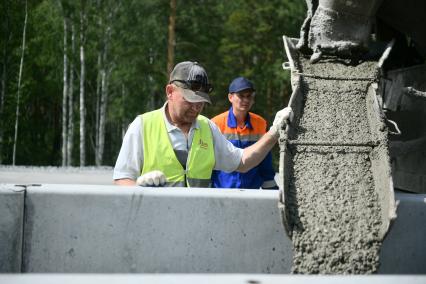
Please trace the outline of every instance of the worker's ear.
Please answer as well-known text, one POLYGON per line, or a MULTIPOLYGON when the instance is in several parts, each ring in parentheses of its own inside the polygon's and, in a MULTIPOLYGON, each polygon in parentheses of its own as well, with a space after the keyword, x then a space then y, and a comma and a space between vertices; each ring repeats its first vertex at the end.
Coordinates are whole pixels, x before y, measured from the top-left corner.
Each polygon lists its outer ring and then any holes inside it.
POLYGON ((233 100, 232 102, 233 94, 229 93, 228 94, 228 99, 231 104, 232 104, 233 100))
POLYGON ((174 86, 171 84, 167 84, 166 87, 166 94, 168 99, 171 98, 172 94, 174 90, 174 86))

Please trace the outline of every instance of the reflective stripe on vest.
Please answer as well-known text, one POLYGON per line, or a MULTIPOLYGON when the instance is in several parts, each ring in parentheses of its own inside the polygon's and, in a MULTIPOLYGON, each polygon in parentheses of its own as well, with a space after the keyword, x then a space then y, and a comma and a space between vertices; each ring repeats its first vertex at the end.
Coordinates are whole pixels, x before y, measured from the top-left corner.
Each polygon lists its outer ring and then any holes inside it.
POLYGON ((187 187, 210 187, 211 183, 211 175, 215 162, 212 133, 208 123, 208 119, 200 115, 197 118, 199 128, 194 130, 194 134, 192 144, 188 156, 186 171, 181 165, 176 156, 170 141, 161 110, 157 110, 141 115, 143 127, 143 146, 144 163, 141 175, 154 170, 160 170, 166 175, 167 181, 166 186, 182 187, 185 186, 185 177, 187 187))
POLYGON ((225 136, 227 140, 232 140, 247 141, 251 141, 255 142, 259 140, 263 135, 264 134, 249 134, 243 135, 236 133, 224 133, 223 135, 225 136))

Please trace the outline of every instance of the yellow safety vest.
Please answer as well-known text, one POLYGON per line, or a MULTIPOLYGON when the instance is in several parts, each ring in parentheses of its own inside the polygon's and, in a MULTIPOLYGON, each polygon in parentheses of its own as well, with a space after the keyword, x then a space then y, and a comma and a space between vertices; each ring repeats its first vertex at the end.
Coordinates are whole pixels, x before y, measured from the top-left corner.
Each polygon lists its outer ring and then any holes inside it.
POLYGON ((167 181, 166 186, 183 187, 211 187, 211 176, 215 161, 212 133, 207 118, 201 115, 197 117, 199 128, 195 130, 191 147, 188 154, 186 169, 184 169, 178 160, 171 144, 163 117, 161 109, 141 115, 143 130, 143 150, 144 160, 142 174, 155 170, 160 170, 166 175, 167 181))

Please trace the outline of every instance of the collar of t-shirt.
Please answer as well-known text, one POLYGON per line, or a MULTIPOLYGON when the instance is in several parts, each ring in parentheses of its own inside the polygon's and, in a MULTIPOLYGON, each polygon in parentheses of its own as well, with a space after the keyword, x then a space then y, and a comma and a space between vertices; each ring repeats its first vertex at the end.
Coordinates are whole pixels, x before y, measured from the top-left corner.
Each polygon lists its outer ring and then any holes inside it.
POLYGON ((186 137, 182 131, 177 127, 170 123, 167 117, 165 111, 166 111, 167 101, 162 108, 163 120, 164 118, 166 128, 168 132, 169 138, 176 155, 183 167, 185 167, 190 146, 192 142, 194 134, 194 130, 199 128, 198 120, 193 122, 189 131, 188 137, 186 137))
MULTIPOLYGON (((174 125, 167 119, 166 112, 166 107, 168 103, 167 100, 161 109, 165 123, 168 133, 170 133, 174 130, 178 130, 182 132, 179 128, 174 125)), ((198 129, 199 127, 198 121, 196 119, 192 124, 189 132, 191 135, 192 130, 194 129, 198 129)))
MULTIPOLYGON (((233 107, 231 106, 229 110, 227 124, 229 128, 237 128, 238 124, 237 120, 233 112, 233 107)), ((248 128, 253 129, 250 119, 250 113, 247 113, 246 119, 245 122, 245 126, 248 128)))

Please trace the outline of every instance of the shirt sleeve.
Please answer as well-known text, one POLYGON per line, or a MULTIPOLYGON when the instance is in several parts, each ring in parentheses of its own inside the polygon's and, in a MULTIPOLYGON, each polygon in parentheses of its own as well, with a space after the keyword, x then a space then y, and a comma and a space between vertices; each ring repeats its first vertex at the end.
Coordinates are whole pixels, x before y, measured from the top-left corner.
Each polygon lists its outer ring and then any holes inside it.
POLYGON ((209 120, 209 124, 212 131, 213 137, 214 148, 215 156, 215 163, 214 170, 220 170, 226 172, 232 172, 236 170, 240 164, 242 159, 243 149, 238 148, 236 147, 224 137, 218 128, 213 122, 209 120))
POLYGON ((142 169, 143 163, 143 144, 141 128, 141 118, 138 116, 129 126, 123 139, 123 141, 114 169, 113 178, 114 180, 127 178, 135 180, 139 177, 142 169))

